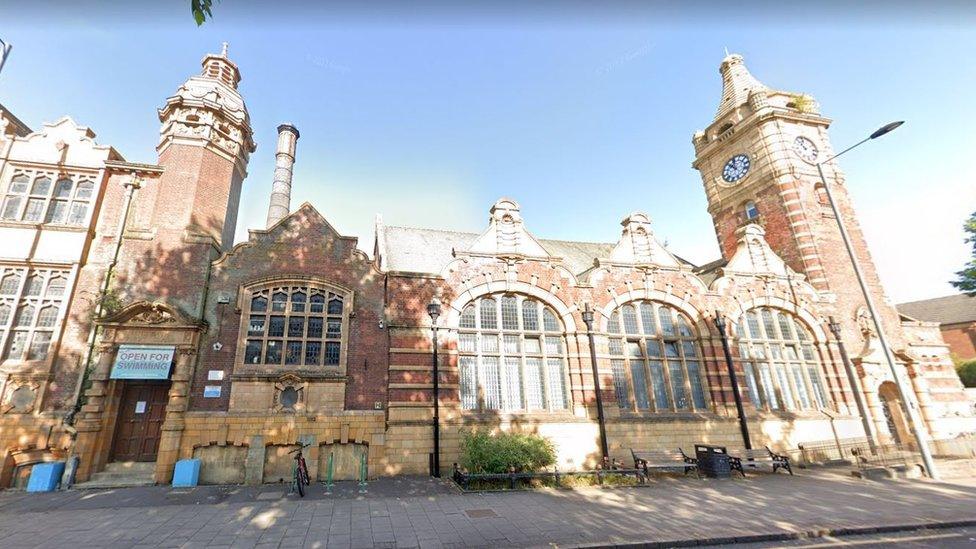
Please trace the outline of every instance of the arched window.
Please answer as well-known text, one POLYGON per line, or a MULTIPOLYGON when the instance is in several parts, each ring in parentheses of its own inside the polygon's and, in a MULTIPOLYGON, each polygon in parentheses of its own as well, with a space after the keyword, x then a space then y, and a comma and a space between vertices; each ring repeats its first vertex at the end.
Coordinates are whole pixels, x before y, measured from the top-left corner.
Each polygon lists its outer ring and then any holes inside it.
POLYGON ((625 304, 613 312, 608 322, 609 345, 616 397, 621 410, 635 412, 708 410, 708 403, 704 386, 698 337, 686 316, 665 304, 648 301, 641 301, 625 304))
POLYGON ((760 213, 754 201, 749 201, 745 203, 743 210, 746 221, 755 219, 759 217, 760 213))
POLYGON ((830 201, 826 189, 822 183, 817 183, 814 187, 814 193, 819 205, 825 207, 830 208, 830 201))
POLYGON ((343 304, 346 297, 338 292, 306 283, 278 284, 252 290, 245 304, 242 339, 244 348, 243 361, 246 365, 341 369, 343 350, 343 340, 348 324, 348 312, 343 304))
POLYGON ((784 311, 763 307, 748 310, 739 320, 739 348, 751 400, 757 408, 775 410, 815 409, 827 407, 828 401, 821 374, 821 365, 808 330, 792 315, 784 311))
POLYGON ((562 327, 554 312, 548 307, 533 299, 517 295, 496 295, 478 298, 463 309, 459 322, 458 346, 459 354, 461 408, 468 410, 501 410, 515 412, 559 411, 568 409, 568 395, 566 379, 566 353, 562 327))

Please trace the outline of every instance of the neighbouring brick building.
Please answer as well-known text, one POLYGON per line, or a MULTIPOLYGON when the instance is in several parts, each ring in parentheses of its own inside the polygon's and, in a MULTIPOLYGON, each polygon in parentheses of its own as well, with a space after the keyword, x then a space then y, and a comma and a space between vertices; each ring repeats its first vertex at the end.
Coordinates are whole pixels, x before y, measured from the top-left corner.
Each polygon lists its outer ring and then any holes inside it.
MULTIPOLYGON (((907 442, 912 435, 816 174, 815 162, 832 154, 825 119, 811 98, 768 88, 751 76, 737 54, 722 61, 723 93, 716 118, 692 140, 723 258, 698 267, 673 254, 656 240, 649 216, 638 211, 624 216, 618 242, 596 243, 544 240, 531 234, 518 202, 503 197, 490 208, 487 230, 479 234, 377 224, 372 258, 306 203, 291 211, 290 195, 299 131, 288 123, 280 126, 267 224, 234 246, 234 228, 249 156, 255 150, 248 112, 237 88, 241 73, 225 51, 204 57, 202 74, 189 78, 162 107, 157 163, 129 163, 113 148, 96 144, 93 132, 67 118, 33 131, 0 106, 0 349, 0 486, 17 485, 35 462, 77 455, 82 482, 122 465, 167 483, 178 458, 201 458, 203 483, 271 482, 290 475, 289 449, 307 443, 311 475, 322 477, 331 459, 337 478, 354 478, 364 463, 371 476, 427 472, 433 447, 433 368, 429 303, 439 299, 441 465, 457 460, 461 429, 477 427, 538 432, 555 440, 561 468, 593 466, 599 455, 594 382, 584 308, 595 311, 594 339, 611 454, 622 459, 630 447, 687 448, 698 441, 742 446, 716 314, 728 320, 733 361, 754 443, 788 449, 806 441, 865 435, 854 394, 865 395, 869 430, 881 440, 907 442), (836 317, 858 381, 852 388, 827 324, 836 317)), ((976 422, 936 325, 902 318, 884 296, 838 167, 825 168, 863 264, 915 409, 932 439, 950 438, 976 430, 976 422)))
POLYGON ((914 320, 937 324, 944 340, 953 356, 959 360, 967 360, 976 359, 976 297, 963 294, 958 294, 938 298, 904 303, 897 306, 900 313, 909 320, 914 320))

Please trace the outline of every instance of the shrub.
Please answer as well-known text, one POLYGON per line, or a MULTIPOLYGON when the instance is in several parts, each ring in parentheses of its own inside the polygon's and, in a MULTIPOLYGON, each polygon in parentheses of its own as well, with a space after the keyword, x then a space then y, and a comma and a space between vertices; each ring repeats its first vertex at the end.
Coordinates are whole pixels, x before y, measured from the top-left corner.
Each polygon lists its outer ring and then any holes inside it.
POLYGON ((973 388, 976 387, 976 359, 960 362, 957 366, 957 371, 961 381, 965 387, 973 388))
POLYGON ((550 440, 539 435, 516 433, 501 433, 494 435, 482 430, 463 431, 461 446, 461 464, 468 472, 494 474, 507 473, 510 467, 514 467, 517 472, 535 472, 554 464, 556 460, 555 448, 550 440))

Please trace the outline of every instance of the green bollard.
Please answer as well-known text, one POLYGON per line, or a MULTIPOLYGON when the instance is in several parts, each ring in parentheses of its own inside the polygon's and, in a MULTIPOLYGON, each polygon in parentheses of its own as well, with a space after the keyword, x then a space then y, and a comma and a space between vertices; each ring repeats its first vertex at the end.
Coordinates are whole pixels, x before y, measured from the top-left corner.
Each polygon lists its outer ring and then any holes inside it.
POLYGON ((330 452, 327 464, 326 494, 331 494, 334 487, 333 477, 334 465, 333 461, 334 457, 334 454, 330 452))
POLYGON ((359 493, 367 493, 367 467, 366 452, 364 451, 361 455, 360 475, 359 486, 359 493))

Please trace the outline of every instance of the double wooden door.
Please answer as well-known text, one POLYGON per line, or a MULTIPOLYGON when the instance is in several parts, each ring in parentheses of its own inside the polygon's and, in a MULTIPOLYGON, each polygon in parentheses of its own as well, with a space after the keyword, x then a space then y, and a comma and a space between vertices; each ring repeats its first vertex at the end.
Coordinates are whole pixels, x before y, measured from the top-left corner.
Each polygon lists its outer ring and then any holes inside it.
POLYGON ((144 383, 136 382, 125 382, 119 410, 112 452, 112 461, 134 461, 151 462, 156 461, 170 386, 169 382, 144 383))

